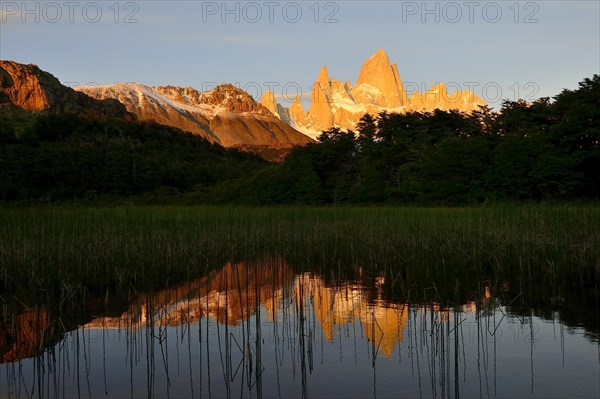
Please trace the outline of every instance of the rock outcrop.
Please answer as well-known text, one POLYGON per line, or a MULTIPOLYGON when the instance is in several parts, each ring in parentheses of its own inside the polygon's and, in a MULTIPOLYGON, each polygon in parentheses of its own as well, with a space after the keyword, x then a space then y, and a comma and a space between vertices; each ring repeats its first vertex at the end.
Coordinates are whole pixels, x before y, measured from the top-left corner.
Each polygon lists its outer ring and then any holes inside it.
POLYGON ((261 98, 260 103, 262 105, 269 110, 272 114, 280 119, 284 122, 289 125, 293 124, 290 114, 290 110, 284 107, 276 101, 274 93, 270 89, 265 92, 261 98))
POLYGON ((368 104, 386 108, 396 108, 405 106, 408 102, 402 83, 399 76, 396 64, 391 65, 385 50, 379 49, 375 54, 365 61, 362 67, 356 84, 354 88, 354 97, 357 102, 363 104, 368 104))
MULTIPOLYGON (((295 128, 315 138, 324 130, 334 127, 345 129, 354 129, 356 124, 365 113, 375 115, 383 111, 402 113, 412 111, 428 112, 437 109, 470 112, 487 103, 468 90, 459 91, 449 94, 442 83, 433 86, 424 93, 415 92, 408 98, 396 64, 391 64, 385 51, 380 49, 364 62, 355 85, 351 85, 348 81, 344 83, 330 77, 327 67, 322 67, 312 89, 311 104, 307 113, 297 99, 289 109, 289 121, 295 128)), ((268 99, 269 109, 277 109, 280 116, 283 113, 279 104, 273 104, 274 99, 268 99)))
POLYGON ((290 116, 292 120, 296 126, 305 127, 312 126, 313 122, 307 113, 304 109, 302 105, 299 97, 296 97, 293 103, 289 109, 290 116))
POLYGON ((413 93, 410 99, 411 108, 416 111, 430 111, 434 109, 449 110, 458 110, 464 112, 474 111, 480 106, 487 105, 484 101, 469 90, 460 91, 456 91, 449 95, 444 83, 438 83, 423 93, 413 93))
POLYGON ((319 73, 317 80, 313 86, 311 107, 310 107, 309 112, 314 122, 319 126, 329 126, 333 125, 334 117, 330 95, 331 95, 331 90, 327 68, 324 66, 319 73))
POLYGON ((278 109, 278 105, 275 99, 274 93, 269 89, 263 95, 260 100, 260 104, 264 106, 267 109, 275 116, 280 117, 280 115, 278 109))
POLYGON ((30 111, 48 111, 80 113, 90 116, 105 117, 132 118, 123 105, 113 99, 101 100, 96 100, 82 93, 62 85, 58 79, 49 73, 41 70, 38 66, 32 64, 26 65, 10 61, 0 61, 0 107, 18 107, 30 111))

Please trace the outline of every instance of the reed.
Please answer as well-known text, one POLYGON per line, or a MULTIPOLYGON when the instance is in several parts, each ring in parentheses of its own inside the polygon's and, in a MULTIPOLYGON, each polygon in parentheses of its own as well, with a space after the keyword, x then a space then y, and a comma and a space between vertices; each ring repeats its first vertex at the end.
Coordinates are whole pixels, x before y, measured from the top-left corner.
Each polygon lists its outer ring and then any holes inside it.
MULTIPOLYGON (((110 317, 98 316, 87 323, 61 323, 63 336, 57 339, 49 332, 59 324, 42 311, 38 317, 23 317, 20 326, 37 327, 20 336, 41 337, 38 351, 27 352, 31 358, 0 365, 0 395, 7 392, 10 397, 82 397, 108 396, 154 397, 237 396, 263 397, 358 396, 396 397, 400 389, 409 396, 441 397, 478 396, 523 396, 523 387, 513 386, 513 380, 531 382, 531 391, 541 385, 543 395, 549 369, 566 383, 580 384, 564 375, 565 355, 564 323, 585 341, 582 332, 588 335, 586 364, 580 376, 585 374, 586 388, 594 389, 596 359, 593 351, 597 346, 597 307, 583 307, 594 319, 588 326, 561 320, 572 311, 546 301, 544 315, 535 315, 538 297, 515 291, 494 288, 493 281, 478 281, 468 301, 463 300, 454 282, 432 281, 431 285, 412 288, 428 280, 409 280, 404 292, 420 292, 424 297, 398 301, 383 290, 393 287, 386 275, 401 273, 395 269, 346 268, 340 265, 332 265, 326 273, 296 273, 284 259, 271 259, 260 262, 229 263, 218 270, 160 291, 141 293, 124 308, 110 317), (534 361, 539 354, 548 357, 546 340, 536 349, 537 339, 547 339, 562 350, 562 365, 534 361), (560 338, 550 338, 553 322, 560 324, 560 338), (506 375, 519 366, 521 370, 506 383, 506 375), (345 373, 347 377, 345 384, 330 383, 345 373), (545 333, 537 335, 540 327, 545 333)), ((582 351, 570 347, 571 352, 580 360, 582 351)), ((467 277, 464 284, 472 288, 467 277)))
POLYGON ((422 276, 431 282, 471 276, 478 281, 489 274, 519 276, 530 280, 555 282, 566 281, 576 284, 596 284, 600 265, 600 207, 569 205, 524 205, 468 208, 341 208, 283 207, 279 208, 211 207, 160 207, 0 209, 0 302, 18 301, 26 304, 52 301, 63 306, 83 299, 107 295, 117 290, 144 290, 158 288, 199 276, 230 261, 259 260, 268 257, 282 257, 296 269, 324 271, 335 279, 336 269, 359 269, 374 276, 383 273, 393 285, 390 289, 408 296, 413 282, 422 276))

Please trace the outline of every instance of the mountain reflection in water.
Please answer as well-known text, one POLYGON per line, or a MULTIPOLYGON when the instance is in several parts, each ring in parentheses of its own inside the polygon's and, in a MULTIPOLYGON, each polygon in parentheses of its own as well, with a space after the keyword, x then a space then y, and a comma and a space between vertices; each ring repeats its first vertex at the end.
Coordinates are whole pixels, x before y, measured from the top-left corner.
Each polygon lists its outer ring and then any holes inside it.
POLYGON ((203 278, 149 295, 144 295, 132 303, 129 309, 119 317, 99 317, 85 324, 83 328, 145 328, 150 323, 157 326, 172 326, 195 322, 204 316, 222 324, 237 326, 246 318, 252 316, 262 305, 268 320, 273 321, 280 309, 282 303, 292 298, 296 304, 309 303, 313 305, 316 318, 323 331, 324 338, 329 341, 334 340, 334 328, 360 321, 368 341, 377 343, 383 356, 389 357, 397 343, 402 341, 404 327, 408 314, 408 304, 389 304, 379 298, 374 301, 361 284, 354 282, 344 282, 336 287, 327 286, 324 280, 312 273, 295 274, 282 262, 274 272, 272 265, 249 265, 241 263, 236 265, 228 264, 220 271, 203 278))
MULTIPOLYGON (((198 279, 153 293, 141 294, 118 315, 87 318, 70 332, 61 318, 53 318, 48 311, 31 309, 13 317, 5 317, 0 332, 0 397, 92 397, 100 395, 111 397, 221 397, 225 396, 308 397, 339 396, 343 397, 452 396, 597 396, 600 391, 600 352, 597 335, 577 328, 567 328, 557 319, 549 320, 511 311, 511 305, 520 295, 503 304, 489 285, 483 284, 473 300, 442 306, 435 286, 423 288, 432 291, 435 299, 424 302, 393 301, 386 298, 386 277, 382 274, 342 279, 313 272, 297 273, 280 258, 258 263, 231 263, 198 279)), ((499 286, 508 292, 508 283, 499 286)))

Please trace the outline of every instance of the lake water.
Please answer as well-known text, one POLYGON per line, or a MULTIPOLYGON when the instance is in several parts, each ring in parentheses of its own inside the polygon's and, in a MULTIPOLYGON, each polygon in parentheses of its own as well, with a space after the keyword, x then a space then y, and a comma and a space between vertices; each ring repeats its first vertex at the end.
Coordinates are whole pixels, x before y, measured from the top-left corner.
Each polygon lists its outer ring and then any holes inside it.
POLYGON ((229 264, 202 277, 154 293, 136 295, 117 312, 85 315, 74 326, 45 310, 30 309, 16 316, 4 316, 1 339, 0 398, 45 397, 123 398, 152 397, 160 398, 241 397, 316 397, 370 398, 421 397, 600 397, 600 348, 597 324, 597 308, 575 314, 561 314, 563 297, 540 304, 509 282, 497 284, 481 281, 460 304, 439 296, 438 286, 411 287, 412 299, 400 300, 390 294, 390 286, 398 288, 384 273, 367 275, 361 268, 353 278, 341 278, 333 273, 296 272, 279 259, 257 264, 229 264))

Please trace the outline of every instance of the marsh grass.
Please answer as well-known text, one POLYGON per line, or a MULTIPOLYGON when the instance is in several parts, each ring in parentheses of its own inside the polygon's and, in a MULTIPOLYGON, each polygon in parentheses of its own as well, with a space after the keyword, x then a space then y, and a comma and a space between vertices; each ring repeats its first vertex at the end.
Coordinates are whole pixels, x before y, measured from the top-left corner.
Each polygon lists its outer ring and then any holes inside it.
POLYGON ((600 262, 600 206, 532 205, 465 208, 338 208, 284 207, 280 208, 174 207, 64 208, 0 209, 0 301, 8 302, 14 300, 26 304, 50 301, 61 305, 122 290, 133 291, 161 288, 180 281, 197 277, 229 261, 258 260, 274 256, 283 257, 298 270, 319 270, 332 278, 343 269, 354 269, 374 276, 382 273, 392 281, 387 288, 398 293, 408 294, 414 281, 420 280, 453 282, 443 289, 451 293, 454 282, 470 277, 480 280, 490 275, 517 275, 538 283, 597 284, 600 262))

